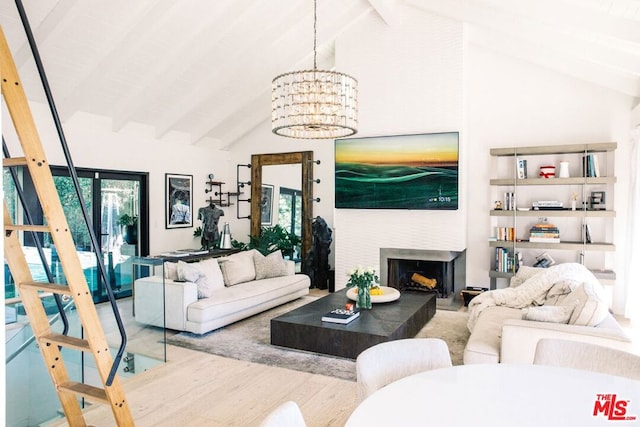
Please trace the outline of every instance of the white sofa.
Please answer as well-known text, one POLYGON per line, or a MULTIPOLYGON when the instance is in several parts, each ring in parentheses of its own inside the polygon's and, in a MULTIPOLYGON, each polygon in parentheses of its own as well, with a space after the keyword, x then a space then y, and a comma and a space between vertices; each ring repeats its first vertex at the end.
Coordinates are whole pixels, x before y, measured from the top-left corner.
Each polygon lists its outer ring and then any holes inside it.
POLYGON ((464 364, 487 363, 533 363, 537 343, 542 338, 557 338, 585 342, 628 351, 631 347, 631 341, 604 303, 602 287, 593 274, 579 264, 567 263, 545 269, 535 269, 524 266, 513 279, 509 288, 486 292, 475 297, 469 304, 469 327, 471 334, 463 355, 464 364))
POLYGON ((210 259, 196 263, 165 263, 165 278, 158 275, 135 280, 135 291, 134 304, 136 321, 142 323, 176 330, 202 334, 224 326, 301 297, 309 293, 310 280, 308 276, 294 273, 294 265, 292 261, 282 259, 282 255, 278 252, 265 257, 256 251, 247 251, 219 259, 210 259))

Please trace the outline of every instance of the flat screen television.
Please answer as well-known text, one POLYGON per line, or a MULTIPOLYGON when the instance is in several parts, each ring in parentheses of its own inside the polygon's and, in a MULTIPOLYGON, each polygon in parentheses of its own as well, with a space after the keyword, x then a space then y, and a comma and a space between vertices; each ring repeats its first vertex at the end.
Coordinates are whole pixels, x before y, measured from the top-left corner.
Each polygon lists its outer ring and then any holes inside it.
POLYGON ((354 209, 404 209, 427 210, 458 210, 458 193, 459 132, 454 132, 338 139, 335 140, 335 207, 354 209))

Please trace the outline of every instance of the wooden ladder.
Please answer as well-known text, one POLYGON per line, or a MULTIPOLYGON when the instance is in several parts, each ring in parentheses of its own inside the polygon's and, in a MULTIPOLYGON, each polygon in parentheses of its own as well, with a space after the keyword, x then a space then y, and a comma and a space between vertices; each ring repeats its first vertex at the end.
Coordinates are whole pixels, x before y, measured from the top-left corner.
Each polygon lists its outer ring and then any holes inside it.
POLYGON ((86 280, 38 133, 14 62, 3 32, 0 26, 0 73, 2 93, 25 157, 3 159, 3 167, 25 166, 30 174, 45 218, 45 225, 21 225, 13 223, 5 199, 4 208, 4 247, 5 257, 36 339, 68 422, 72 426, 86 426, 79 399, 84 398, 90 401, 109 405, 119 426, 133 426, 134 424, 124 392, 117 376, 109 378, 113 360, 86 280), (20 243, 19 235, 22 230, 49 233, 55 245, 67 284, 34 282, 33 278, 20 243), (84 331, 84 339, 55 333, 51 329, 45 310, 39 295, 41 291, 73 298, 78 316, 84 331), (103 388, 96 387, 71 380, 61 354, 61 348, 67 348, 92 354, 103 388))

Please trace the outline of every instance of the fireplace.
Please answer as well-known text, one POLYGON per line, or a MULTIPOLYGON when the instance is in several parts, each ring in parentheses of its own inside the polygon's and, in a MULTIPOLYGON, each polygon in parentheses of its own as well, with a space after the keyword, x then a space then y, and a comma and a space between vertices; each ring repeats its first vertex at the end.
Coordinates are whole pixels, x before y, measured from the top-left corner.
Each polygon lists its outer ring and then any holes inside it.
POLYGON ((456 291, 465 288, 465 251, 449 251, 385 248, 380 249, 380 280, 381 284, 401 290, 415 290, 436 293, 438 298, 448 298, 455 295, 456 291))

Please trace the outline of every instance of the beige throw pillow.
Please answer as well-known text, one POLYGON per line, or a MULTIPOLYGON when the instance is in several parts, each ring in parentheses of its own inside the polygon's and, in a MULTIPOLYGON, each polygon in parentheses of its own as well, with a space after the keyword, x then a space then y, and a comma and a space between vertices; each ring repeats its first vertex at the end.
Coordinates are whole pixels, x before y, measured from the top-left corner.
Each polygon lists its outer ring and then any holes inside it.
POLYGON ((208 278, 200 269, 198 263, 186 263, 182 261, 178 261, 177 271, 178 273, 178 280, 186 281, 196 283, 198 296, 199 299, 211 297, 214 289, 208 278))
POLYGON ((198 263, 198 267, 200 271, 207 279, 207 280, 214 290, 217 289, 221 289, 225 287, 223 275, 220 267, 216 258, 211 258, 202 261, 198 263))
POLYGON ((200 272, 197 267, 193 264, 189 264, 182 261, 178 261, 177 266, 177 276, 178 280, 182 281, 186 281, 195 283, 200 276, 200 272))
POLYGON ((220 266, 223 274, 225 286, 230 286, 254 280, 256 275, 253 257, 255 250, 251 250, 230 255, 221 260, 220 266))
POLYGON ((572 291, 563 301, 563 305, 568 305, 575 304, 575 308, 569 321, 570 324, 589 326, 595 326, 599 324, 605 319, 608 314, 608 307, 597 295, 591 283, 585 282, 572 291))
POLYGON ((540 306, 536 307, 531 307, 522 309, 522 319, 525 320, 558 323, 568 323, 572 313, 573 313, 573 306, 540 306))
POLYGON ((170 262, 166 261, 168 262, 164 262, 164 275, 165 279, 174 280, 178 279, 178 275, 177 270, 178 264, 175 262, 170 262))
POLYGON ((254 254, 254 260, 256 276, 256 280, 268 278, 284 276, 287 275, 287 266, 280 250, 271 253, 266 256, 257 251, 254 254))

